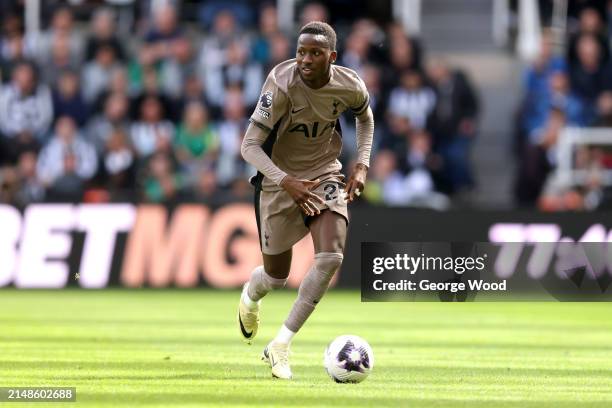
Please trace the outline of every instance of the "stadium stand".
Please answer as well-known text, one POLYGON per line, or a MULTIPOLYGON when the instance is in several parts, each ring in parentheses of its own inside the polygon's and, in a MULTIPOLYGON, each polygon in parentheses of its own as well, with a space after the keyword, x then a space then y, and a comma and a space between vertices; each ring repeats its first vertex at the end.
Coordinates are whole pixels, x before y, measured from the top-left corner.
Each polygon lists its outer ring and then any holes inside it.
MULTIPOLYGON (((42 2, 40 32, 26 32, 23 2, 7 1, 2 4, 0 43, 0 201, 23 207, 32 202, 57 201, 114 202, 129 201, 167 203, 190 200, 215 206, 229 201, 250 199, 247 180, 252 171, 241 159, 239 145, 265 76, 272 66, 293 56, 295 33, 280 26, 276 4, 268 2, 232 2, 136 1, 129 7, 88 0, 72 6, 62 1, 42 2)), ((325 19, 333 22, 339 34, 339 63, 355 70, 364 78, 369 90, 377 124, 372 169, 365 193, 366 201, 373 205, 412 206, 445 209, 455 206, 478 188, 480 174, 474 173, 473 149, 481 119, 482 96, 489 90, 477 88, 470 72, 442 57, 427 54, 428 42, 407 31, 387 13, 371 14, 375 17, 338 14, 342 2, 331 2, 328 7, 318 2, 298 7, 298 21, 325 19)), ((550 210, 561 206, 547 205, 549 178, 555 167, 554 154, 563 126, 610 126, 612 105, 608 8, 570 8, 566 52, 559 52, 553 32, 544 30, 536 58, 525 68, 523 90, 513 145, 518 164, 513 190, 518 205, 550 210)), ((348 166, 355 151, 353 118, 348 115, 341 120, 345 147, 342 160, 348 166)), ((550 20, 548 2, 541 2, 542 21, 550 20)), ((439 30, 428 37, 450 46, 439 30)), ((590 160, 609 157, 590 148, 590 160)), ((585 187, 575 186, 572 191, 584 199, 585 187)), ((479 27, 470 30, 475 40, 483 37, 479 27)), ((495 48, 489 39, 485 49, 495 48)), ((427 5, 436 12, 434 1, 427 5)))

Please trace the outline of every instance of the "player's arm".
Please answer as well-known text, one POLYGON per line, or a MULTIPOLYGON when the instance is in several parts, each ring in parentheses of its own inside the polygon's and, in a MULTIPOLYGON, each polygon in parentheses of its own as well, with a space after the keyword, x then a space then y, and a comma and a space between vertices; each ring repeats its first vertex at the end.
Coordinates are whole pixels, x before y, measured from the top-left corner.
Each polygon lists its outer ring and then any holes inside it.
POLYGON ((265 129, 255 122, 251 121, 246 131, 241 147, 241 153, 244 159, 253 166, 265 176, 271 180, 280 187, 282 180, 288 175, 276 166, 264 151, 262 146, 269 134, 269 130, 265 129))
POLYGON ((359 196, 363 190, 365 185, 367 173, 369 167, 370 157, 372 147, 374 128, 374 121, 373 114, 369 105, 362 113, 356 116, 356 130, 357 152, 357 162, 354 167, 348 182, 345 188, 347 195, 347 201, 352 202, 355 198, 355 196, 359 196))
POLYGON ((253 113, 250 118, 250 122, 241 146, 241 153, 244 159, 253 166, 266 177, 271 180, 277 185, 281 186, 281 181, 288 175, 275 165, 263 149, 262 146, 270 135, 277 124, 287 113, 289 102, 286 93, 281 90, 277 85, 274 79, 274 72, 270 72, 262 88, 261 95, 253 113))
POLYGON ((241 153, 244 159, 268 178, 288 192, 294 200, 307 215, 313 215, 321 213, 315 204, 316 201, 325 204, 323 200, 310 191, 319 181, 314 179, 314 181, 299 179, 289 175, 279 168, 273 162, 263 150, 262 146, 269 134, 269 130, 263 127, 256 122, 252 121, 247 129, 241 148, 241 153))
POLYGON ((324 201, 313 193, 309 190, 316 185, 318 181, 301 180, 287 174, 275 165, 264 151, 262 146, 276 125, 288 111, 289 103, 287 96, 275 83, 271 73, 265 82, 260 99, 253 114, 241 147, 241 153, 245 160, 251 164, 266 177, 287 191, 305 214, 313 215, 319 212, 315 203, 324 201))

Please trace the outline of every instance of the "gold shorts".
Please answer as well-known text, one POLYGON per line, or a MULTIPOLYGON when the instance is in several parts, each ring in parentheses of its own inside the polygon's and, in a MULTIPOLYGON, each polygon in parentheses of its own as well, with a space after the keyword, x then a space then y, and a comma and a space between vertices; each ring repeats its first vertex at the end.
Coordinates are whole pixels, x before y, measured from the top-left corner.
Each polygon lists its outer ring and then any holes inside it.
MULTIPOLYGON (((288 250, 296 243, 309 233, 309 222, 314 218, 305 214, 286 191, 282 189, 278 191, 256 191, 255 200, 256 213, 261 249, 263 253, 270 255, 280 254, 288 250)), ((319 210, 328 209, 341 215, 348 221, 347 203, 342 195, 345 186, 344 176, 338 173, 327 176, 311 191, 325 200, 325 204, 316 203, 319 210)))

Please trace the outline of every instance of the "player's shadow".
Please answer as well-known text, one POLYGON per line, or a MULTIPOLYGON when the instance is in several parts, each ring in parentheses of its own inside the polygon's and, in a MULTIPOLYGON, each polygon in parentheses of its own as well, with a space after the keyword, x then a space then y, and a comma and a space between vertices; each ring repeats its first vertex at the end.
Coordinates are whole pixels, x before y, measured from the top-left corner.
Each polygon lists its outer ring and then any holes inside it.
MULTIPOLYGON (((263 406, 270 407, 274 406, 329 407, 337 406, 356 407, 360 406, 383 407, 396 407, 439 406, 450 407, 459 405, 474 408, 490 408, 496 401, 480 397, 470 398, 460 393, 456 398, 440 398, 440 396, 408 397, 399 396, 379 397, 365 395, 365 390, 361 390, 359 385, 350 385, 343 385, 354 390, 352 397, 344 393, 335 397, 327 395, 305 395, 301 392, 299 396, 285 395, 271 392, 267 395, 259 393, 255 396, 250 393, 236 393, 230 394, 222 388, 219 392, 159 393, 138 394, 121 392, 96 393, 82 393, 79 397, 79 401, 84 403, 113 401, 119 403, 126 400, 138 405, 157 404, 183 405, 192 404, 200 405, 205 401, 207 405, 220 406, 263 406)), ((543 404, 561 408, 575 408, 576 401, 549 400, 544 401, 526 397, 514 399, 515 406, 523 408, 540 408, 543 404)), ((295 382, 271 381, 264 384, 274 383, 273 387, 281 389, 290 386, 295 387, 295 382)))
MULTIPOLYGON (((129 319, 124 318, 116 319, 111 318, 105 319, 87 319, 67 317, 56 318, 50 317, 45 317, 44 319, 23 317, 20 316, 17 321, 21 324, 41 324, 84 325, 95 327, 99 327, 104 325, 146 326, 155 325, 161 327, 175 327, 175 326, 192 328, 203 323, 204 319, 188 319, 181 317, 181 320, 163 319, 145 319, 141 318, 129 319)), ((205 318, 206 324, 227 324, 227 321, 223 319, 215 320, 216 319, 205 318)))
POLYGON ((62 374, 61 377, 64 380, 96 381, 99 380, 116 380, 139 381, 147 381, 162 380, 166 381, 179 380, 197 380, 202 379, 202 374, 199 372, 196 373, 188 374, 164 375, 104 375, 106 374, 94 375, 62 374))
MULTIPOLYGON (((138 404, 142 405, 151 403, 160 404, 165 403, 175 405, 200 404, 204 401, 208 404, 219 404, 216 406, 255 406, 263 406, 267 407, 278 406, 290 406, 294 405, 286 398, 290 398, 294 403, 300 406, 355 406, 371 406, 380 407, 417 406, 411 403, 405 405, 406 399, 387 397, 349 396, 340 396, 336 397, 311 395, 301 395, 292 398, 288 396, 280 397, 271 391, 267 396, 260 393, 255 397, 249 393, 239 394, 241 393, 230 394, 225 390, 219 390, 218 394, 213 391, 192 393, 151 393, 138 395, 138 404)), ((134 393, 114 393, 89 393, 85 395, 81 394, 79 400, 83 402, 92 402, 96 400, 105 401, 111 399, 119 403, 123 401, 134 401, 134 393)), ((273 384, 278 387, 295 386, 295 382, 291 384, 275 380, 271 379, 262 384, 268 385, 273 384)))
POLYGON ((0 337, 0 345, 2 342, 37 343, 52 344, 75 343, 83 344, 88 343, 123 344, 145 345, 166 344, 202 345, 213 346, 217 345, 227 347, 231 341, 236 341, 237 346, 241 345, 240 341, 234 336, 232 338, 222 337, 213 340, 208 336, 204 335, 200 336, 192 335, 188 337, 171 336, 165 337, 143 337, 115 336, 111 337, 101 336, 51 336, 34 335, 30 336, 20 336, 0 337))

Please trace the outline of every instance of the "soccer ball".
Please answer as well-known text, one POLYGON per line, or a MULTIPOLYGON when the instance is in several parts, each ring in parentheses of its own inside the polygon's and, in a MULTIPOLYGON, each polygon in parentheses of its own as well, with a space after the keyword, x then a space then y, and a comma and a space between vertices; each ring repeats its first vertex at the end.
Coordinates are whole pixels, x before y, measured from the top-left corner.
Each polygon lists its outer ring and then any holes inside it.
POLYGON ((338 383, 359 383, 366 379, 370 373, 374 365, 374 357, 373 352, 369 344, 363 338, 353 335, 343 335, 338 337, 329 344, 325 350, 324 355, 324 367, 331 378, 338 383))

